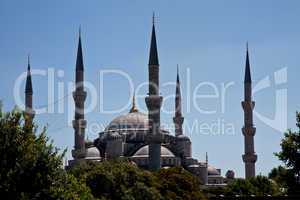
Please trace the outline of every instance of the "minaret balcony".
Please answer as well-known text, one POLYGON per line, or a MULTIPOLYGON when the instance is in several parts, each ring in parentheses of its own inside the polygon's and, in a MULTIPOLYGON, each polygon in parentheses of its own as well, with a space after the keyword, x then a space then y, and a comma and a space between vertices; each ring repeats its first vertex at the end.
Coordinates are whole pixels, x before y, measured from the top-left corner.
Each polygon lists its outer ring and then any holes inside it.
POLYGON ((248 111, 252 111, 253 110, 255 106, 255 102, 253 101, 242 101, 242 104, 241 102, 243 109, 243 110, 248 111))
POLYGON ((159 110, 161 107, 162 102, 163 98, 162 96, 156 95, 149 95, 151 96, 147 96, 145 99, 148 110, 151 111, 159 110))
POLYGON ((72 121, 73 127, 74 129, 85 128, 86 128, 87 123, 86 120, 82 119, 78 119, 80 120, 74 120, 72 121))
POLYGON ((83 102, 85 101, 87 94, 87 92, 83 90, 76 90, 71 94, 73 94, 73 98, 75 102, 81 102, 79 101, 83 102))
POLYGON ((254 136, 256 132, 256 128, 252 126, 248 126, 250 127, 243 127, 242 130, 244 136, 254 136))
POLYGON ((242 157, 244 162, 247 163, 247 162, 254 163, 257 161, 257 155, 254 153, 246 153, 248 154, 244 154, 242 157))
POLYGON ((181 124, 179 125, 183 124, 184 120, 184 117, 180 116, 177 116, 173 117, 173 122, 176 124, 181 124))

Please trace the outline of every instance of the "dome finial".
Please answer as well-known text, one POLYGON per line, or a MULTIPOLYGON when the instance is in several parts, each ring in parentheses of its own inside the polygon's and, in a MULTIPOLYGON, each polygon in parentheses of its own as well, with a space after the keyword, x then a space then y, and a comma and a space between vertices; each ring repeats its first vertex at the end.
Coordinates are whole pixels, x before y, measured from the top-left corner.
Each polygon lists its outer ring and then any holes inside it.
POLYGON ((133 92, 132 103, 132 108, 130 109, 130 113, 138 112, 138 110, 136 106, 135 99, 135 91, 133 92))

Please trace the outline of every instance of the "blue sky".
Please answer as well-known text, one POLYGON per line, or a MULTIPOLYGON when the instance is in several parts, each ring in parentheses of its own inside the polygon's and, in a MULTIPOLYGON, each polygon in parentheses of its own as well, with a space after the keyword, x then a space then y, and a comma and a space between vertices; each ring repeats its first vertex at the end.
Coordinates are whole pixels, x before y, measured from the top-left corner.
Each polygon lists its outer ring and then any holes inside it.
MULTIPOLYGON (((147 80, 147 68, 150 37, 152 12, 155 11, 157 16, 156 20, 158 47, 160 63, 160 84, 176 81, 176 64, 180 65, 184 106, 185 123, 189 124, 195 121, 211 125, 220 119, 223 124, 231 124, 235 127, 233 134, 202 134, 197 131, 186 133, 191 137, 193 144, 193 155, 203 161, 207 150, 210 163, 225 172, 229 169, 236 171, 237 176, 244 176, 244 167, 241 157, 243 150, 243 137, 240 130, 243 125, 243 111, 240 103, 243 97, 243 80, 245 57, 245 42, 249 42, 251 68, 254 85, 267 76, 271 78, 271 86, 254 94, 257 112, 272 119, 276 112, 276 91, 287 89, 287 125, 291 128, 295 127, 295 111, 299 109, 300 97, 297 88, 299 69, 300 28, 299 23, 300 1, 248 0, 209 1, 151 0, 113 0, 109 1, 93 0, 86 1, 72 0, 30 0, 26 1, 8 0, 0 0, 0 69, 2 70, 0 82, 0 97, 3 101, 5 110, 10 110, 16 104, 13 93, 15 82, 19 75, 25 71, 28 53, 31 54, 32 68, 44 70, 51 68, 64 71, 64 77, 55 77, 54 95, 57 100, 59 84, 65 83, 64 91, 68 96, 67 83, 73 82, 78 34, 78 26, 82 26, 82 39, 86 72, 84 77, 98 88, 99 70, 120 70, 130 75, 136 86, 147 80), (193 92, 201 82, 212 82, 221 93, 221 84, 234 82, 226 92, 223 113, 221 109, 221 98, 199 100, 198 103, 203 109, 216 110, 213 114, 201 114, 192 106, 189 112, 186 106, 193 101, 187 98, 189 91, 193 92), (273 76, 275 72, 287 66, 287 83, 275 86, 273 76)), ((254 120, 257 130, 255 141, 256 151, 258 155, 257 173, 267 174, 271 168, 281 164, 272 153, 280 150, 279 144, 283 133, 267 125, 255 116, 254 120)), ((48 124, 48 134, 58 147, 72 149, 73 141, 73 128, 67 124, 67 110, 68 101, 64 101, 64 113, 57 113, 58 105, 54 104, 55 114, 48 113, 37 115, 36 120, 40 127, 48 124)), ((117 74, 105 76, 102 106, 108 110, 126 104, 130 96, 128 81, 117 74)), ((37 108, 47 104, 47 76, 33 76, 34 104, 37 108)), ((118 114, 105 114, 96 109, 86 115, 89 124, 94 123, 108 124, 118 114)), ((172 95, 176 89, 172 86, 165 86, 160 89, 163 96, 172 95)), ((172 124, 173 114, 162 113, 162 121, 166 124, 172 124)), ((198 94, 211 94, 212 88, 202 87, 198 94)), ((174 106, 172 98, 168 98, 165 102, 169 111, 174 106)), ((137 99, 140 109, 146 109, 144 99, 141 97, 137 99)), ((143 95, 147 92, 144 86, 137 95, 143 95)), ((95 134, 88 133, 90 139, 95 138, 95 134)), ((129 106, 122 113, 128 112, 129 106)), ((92 99, 90 94, 87 103, 92 99)))

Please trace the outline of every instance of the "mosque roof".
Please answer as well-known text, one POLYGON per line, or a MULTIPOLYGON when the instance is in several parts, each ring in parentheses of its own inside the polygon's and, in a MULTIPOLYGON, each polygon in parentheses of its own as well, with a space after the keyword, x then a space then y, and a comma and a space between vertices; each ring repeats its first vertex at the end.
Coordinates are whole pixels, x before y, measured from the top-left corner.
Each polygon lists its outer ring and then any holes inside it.
POLYGON ((105 130, 107 131, 118 130, 138 129, 148 129, 148 117, 146 114, 136 111, 138 112, 131 112, 125 115, 121 115, 113 119, 106 128, 105 130))
MULTIPOLYGON (((149 153, 149 145, 147 145, 140 148, 140 149, 136 151, 136 153, 132 156, 135 157, 148 157, 149 153)), ((175 155, 167 148, 163 146, 161 146, 161 157, 175 157, 175 155)))

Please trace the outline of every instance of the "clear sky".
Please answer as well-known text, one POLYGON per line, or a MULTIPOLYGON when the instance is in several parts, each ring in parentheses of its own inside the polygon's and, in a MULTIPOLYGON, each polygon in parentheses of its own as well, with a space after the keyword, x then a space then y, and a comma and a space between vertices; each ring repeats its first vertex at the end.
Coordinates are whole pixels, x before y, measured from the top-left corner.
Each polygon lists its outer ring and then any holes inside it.
MULTIPOLYGON (((285 1, 265 0, 212 0, 208 1, 192 0, 183 1, 179 0, 90 0, 86 1, 72 0, 28 0, 24 1, 10 0, 0 0, 0 67, 1 71, 0 88, 0 97, 3 101, 5 110, 11 110, 16 103, 13 91, 17 79, 26 69, 28 52, 31 54, 31 68, 47 71, 48 67, 55 69, 54 90, 54 113, 36 114, 36 120, 40 127, 47 125, 49 136, 59 148, 68 148, 68 158, 73 144, 73 130, 68 121, 68 112, 73 114, 73 101, 66 84, 73 81, 78 37, 78 26, 82 26, 82 37, 85 68, 85 78, 97 88, 98 92, 96 96, 97 108, 85 115, 89 125, 94 124, 106 125, 119 114, 105 114, 99 110, 100 105, 107 109, 115 109, 126 105, 131 97, 129 85, 127 79, 119 74, 105 74, 103 85, 99 80, 99 73, 104 70, 119 70, 129 75, 136 87, 148 79, 148 55, 150 39, 152 11, 156 12, 156 21, 161 83, 174 82, 176 77, 176 65, 179 64, 182 84, 185 124, 190 127, 194 123, 206 124, 202 130, 185 128, 185 133, 191 137, 193 144, 193 156, 201 160, 205 160, 205 152, 208 152, 210 164, 222 169, 224 174, 228 169, 233 169, 238 176, 244 176, 244 167, 241 157, 243 153, 243 137, 241 131, 243 124, 243 111, 241 107, 241 101, 243 97, 243 83, 246 40, 249 46, 253 85, 269 75, 270 86, 262 82, 262 89, 254 94, 256 114, 254 120, 257 130, 255 138, 256 153, 258 154, 257 173, 267 174, 271 168, 281 164, 272 153, 280 150, 280 141, 284 132, 277 130, 281 123, 285 127, 295 128, 295 111, 299 109, 300 98, 298 88, 300 32, 299 20, 300 2, 296 0, 285 1), (287 69, 287 79, 275 84, 274 72, 287 69), (64 87, 64 98, 60 99, 59 87, 64 87), (206 99, 202 96, 194 101, 193 97, 201 95, 215 95, 206 99), (277 112, 278 116, 274 122, 257 117, 264 116, 271 120, 275 117, 277 112), (58 104, 65 106, 62 113, 58 113, 58 104), (286 119, 284 112, 287 108, 287 127, 283 124, 286 119), (231 127, 230 131, 223 134, 217 129, 226 130, 231 127), (199 108, 208 111, 216 111, 211 113, 199 112, 199 108), (229 86, 226 90, 222 90, 222 84, 229 86), (98 90, 103 86, 102 95, 98 90), (283 101, 287 97, 287 104, 283 101)), ((49 89, 47 76, 33 76, 34 105, 39 108, 47 104, 49 89)), ((146 109, 143 96, 147 93, 146 86, 136 92, 138 105, 141 110, 146 109)), ((163 125, 167 126, 172 124, 173 113, 162 112, 163 125)), ((175 87, 163 85, 161 89, 162 96, 174 95, 175 87)), ((90 139, 94 139, 101 128, 93 127, 87 131, 90 139)), ((174 98, 165 98, 165 109, 172 110, 174 106, 174 98)), ((126 114, 130 108, 129 104, 120 114, 126 114)), ((87 103, 94 99, 89 92, 87 103)))

